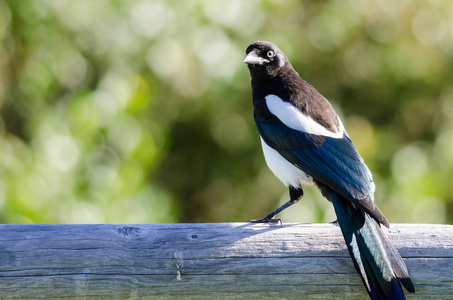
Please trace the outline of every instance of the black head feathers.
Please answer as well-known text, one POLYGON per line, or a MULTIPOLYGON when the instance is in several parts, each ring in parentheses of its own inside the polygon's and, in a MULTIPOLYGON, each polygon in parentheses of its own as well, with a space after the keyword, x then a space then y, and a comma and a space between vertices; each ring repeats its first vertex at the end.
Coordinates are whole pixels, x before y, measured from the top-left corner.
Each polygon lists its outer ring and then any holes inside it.
POLYGON ((289 62, 287 58, 281 50, 274 44, 270 42, 266 41, 257 41, 248 46, 246 50, 246 55, 243 61, 244 63, 248 64, 249 68, 251 72, 257 71, 257 72, 272 76, 277 75, 280 70, 286 67, 290 66, 289 62))

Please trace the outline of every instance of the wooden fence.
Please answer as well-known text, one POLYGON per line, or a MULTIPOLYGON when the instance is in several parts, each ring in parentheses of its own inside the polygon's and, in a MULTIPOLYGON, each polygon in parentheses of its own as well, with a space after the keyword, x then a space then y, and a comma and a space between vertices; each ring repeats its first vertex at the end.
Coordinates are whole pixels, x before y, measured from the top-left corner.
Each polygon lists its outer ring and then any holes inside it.
MULTIPOLYGON (((320 299, 368 299, 365 290, 346 249, 339 227, 329 224, 305 224, 295 223, 280 225, 240 223, 217 223, 211 224, 95 225, 0 225, 0 299, 320 299)), ((392 224, 388 236, 405 260, 416 289, 416 294, 406 294, 409 299, 453 299, 453 225, 412 224, 392 224)))

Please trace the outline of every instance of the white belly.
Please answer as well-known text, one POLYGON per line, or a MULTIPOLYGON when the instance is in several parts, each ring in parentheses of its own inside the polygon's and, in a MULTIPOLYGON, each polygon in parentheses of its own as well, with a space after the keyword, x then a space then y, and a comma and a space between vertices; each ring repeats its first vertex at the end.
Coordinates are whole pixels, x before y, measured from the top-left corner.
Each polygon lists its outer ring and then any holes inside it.
POLYGON ((266 163, 276 177, 278 177, 286 186, 299 187, 301 183, 306 184, 313 184, 313 178, 292 164, 290 163, 275 150, 268 146, 261 137, 261 142, 266 163))

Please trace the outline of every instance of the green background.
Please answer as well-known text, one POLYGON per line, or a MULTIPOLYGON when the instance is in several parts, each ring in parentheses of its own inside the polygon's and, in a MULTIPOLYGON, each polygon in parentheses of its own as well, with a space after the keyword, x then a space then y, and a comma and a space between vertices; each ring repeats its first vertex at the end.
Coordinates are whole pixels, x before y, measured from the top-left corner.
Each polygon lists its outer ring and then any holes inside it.
MULTIPOLYGON (((331 101, 338 111, 349 134, 373 173, 377 187, 375 201, 390 221, 397 223, 453 223, 453 1, 426 1, 345 1, 156 1, 58 0, 50 1, 12 0, 0 2, 0 223, 129 223, 245 221, 261 217, 288 199, 287 190, 266 167, 252 115, 250 79, 247 68, 242 62, 247 45, 258 39, 273 41, 285 52, 299 74, 331 101)), ((331 206, 314 187, 307 187, 303 201, 281 215, 284 222, 327 222, 336 219, 331 206)))

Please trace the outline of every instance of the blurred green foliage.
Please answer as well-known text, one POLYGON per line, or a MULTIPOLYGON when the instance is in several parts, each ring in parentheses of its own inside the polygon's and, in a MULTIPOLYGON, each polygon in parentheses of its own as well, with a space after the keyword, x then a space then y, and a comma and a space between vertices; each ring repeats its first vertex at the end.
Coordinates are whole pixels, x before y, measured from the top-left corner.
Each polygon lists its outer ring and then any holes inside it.
MULTIPOLYGON (((372 171, 377 185, 376 202, 391 222, 453 223, 453 2, 444 0, 418 1, 339 0, 323 1, 166 1, 144 0, 130 1, 13 0, 0 2, 0 223, 44 222, 56 223, 229 222, 262 217, 287 198, 287 191, 265 166, 258 135, 253 122, 249 73, 242 60, 246 46, 257 39, 272 40, 285 52, 298 72, 330 100, 341 115, 350 136, 372 171)), ((308 187, 302 202, 283 214, 284 221, 323 222, 334 220, 333 210, 314 187, 308 187)))

